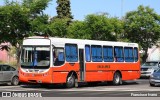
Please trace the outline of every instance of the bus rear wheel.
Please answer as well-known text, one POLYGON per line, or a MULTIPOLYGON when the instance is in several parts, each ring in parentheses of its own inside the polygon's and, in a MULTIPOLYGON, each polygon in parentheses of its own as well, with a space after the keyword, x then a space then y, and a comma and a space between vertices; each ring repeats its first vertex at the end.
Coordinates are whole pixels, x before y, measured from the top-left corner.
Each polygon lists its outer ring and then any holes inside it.
POLYGON ((122 80, 121 76, 119 72, 117 72, 114 74, 113 81, 113 85, 118 85, 122 84, 122 80))
POLYGON ((75 87, 75 76, 73 75, 71 75, 67 77, 66 86, 67 88, 71 88, 75 87))

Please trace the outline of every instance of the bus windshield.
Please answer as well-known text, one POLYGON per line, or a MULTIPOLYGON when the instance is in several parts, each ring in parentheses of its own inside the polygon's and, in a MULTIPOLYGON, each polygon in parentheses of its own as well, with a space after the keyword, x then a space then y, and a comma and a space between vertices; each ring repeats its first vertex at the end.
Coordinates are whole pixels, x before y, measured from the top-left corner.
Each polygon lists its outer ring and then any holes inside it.
POLYGON ((49 68, 50 62, 50 47, 48 46, 25 46, 22 48, 21 59, 21 66, 22 68, 33 69, 45 69, 49 68))

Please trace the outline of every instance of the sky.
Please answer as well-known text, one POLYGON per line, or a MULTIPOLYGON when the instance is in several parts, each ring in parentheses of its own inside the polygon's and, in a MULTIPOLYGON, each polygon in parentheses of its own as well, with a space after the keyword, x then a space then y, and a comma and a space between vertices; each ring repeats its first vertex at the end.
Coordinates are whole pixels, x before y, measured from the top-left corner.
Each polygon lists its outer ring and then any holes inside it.
MULTIPOLYGON (((70 0, 71 4, 71 11, 74 18, 74 20, 84 20, 86 15, 91 14, 95 14, 104 12, 108 13, 110 17, 118 17, 120 18, 126 14, 126 12, 133 11, 133 10, 137 10, 137 8, 139 5, 148 6, 151 8, 153 8, 156 13, 160 15, 160 0, 70 0)), ((56 0, 52 0, 49 4, 47 8, 43 11, 51 17, 52 17, 57 15, 56 10, 57 5, 56 0)), ((0 0, 0 5, 3 5, 3 0, 0 0)), ((18 0, 16 1, 21 1, 19 0, 18 0)))

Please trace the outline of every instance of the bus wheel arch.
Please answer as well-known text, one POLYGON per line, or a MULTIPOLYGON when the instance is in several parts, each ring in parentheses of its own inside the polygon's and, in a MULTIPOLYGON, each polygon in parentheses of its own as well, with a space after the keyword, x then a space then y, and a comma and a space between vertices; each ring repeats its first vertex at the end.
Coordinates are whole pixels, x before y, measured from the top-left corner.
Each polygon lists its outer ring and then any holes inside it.
POLYGON ((78 87, 78 77, 76 72, 74 71, 70 71, 67 76, 66 79, 66 86, 67 88, 78 87))
POLYGON ((122 75, 121 71, 118 70, 114 72, 113 77, 113 85, 121 85, 122 83, 122 75))

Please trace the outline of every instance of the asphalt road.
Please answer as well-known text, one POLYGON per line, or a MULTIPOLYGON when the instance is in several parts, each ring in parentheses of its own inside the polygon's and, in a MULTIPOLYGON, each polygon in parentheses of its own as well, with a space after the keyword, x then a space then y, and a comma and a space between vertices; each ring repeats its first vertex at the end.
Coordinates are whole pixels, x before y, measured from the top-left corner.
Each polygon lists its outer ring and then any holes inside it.
MULTIPOLYGON (((129 97, 133 96, 138 97, 160 97, 160 86, 152 87, 149 84, 149 80, 147 79, 139 79, 137 80, 131 81, 127 81, 122 85, 116 86, 110 85, 105 82, 98 84, 99 85, 90 86, 86 84, 80 84, 78 88, 69 88, 71 89, 66 88, 61 85, 51 85, 47 87, 42 87, 39 85, 29 84, 31 85, 23 84, 18 86, 4 85, 0 85, 0 91, 3 92, 11 92, 12 96, 25 96, 29 94, 29 96, 50 97, 129 97), (14 92, 15 94, 12 93, 14 92)), ((0 96, 2 96, 2 93, 0 93, 0 96)))

